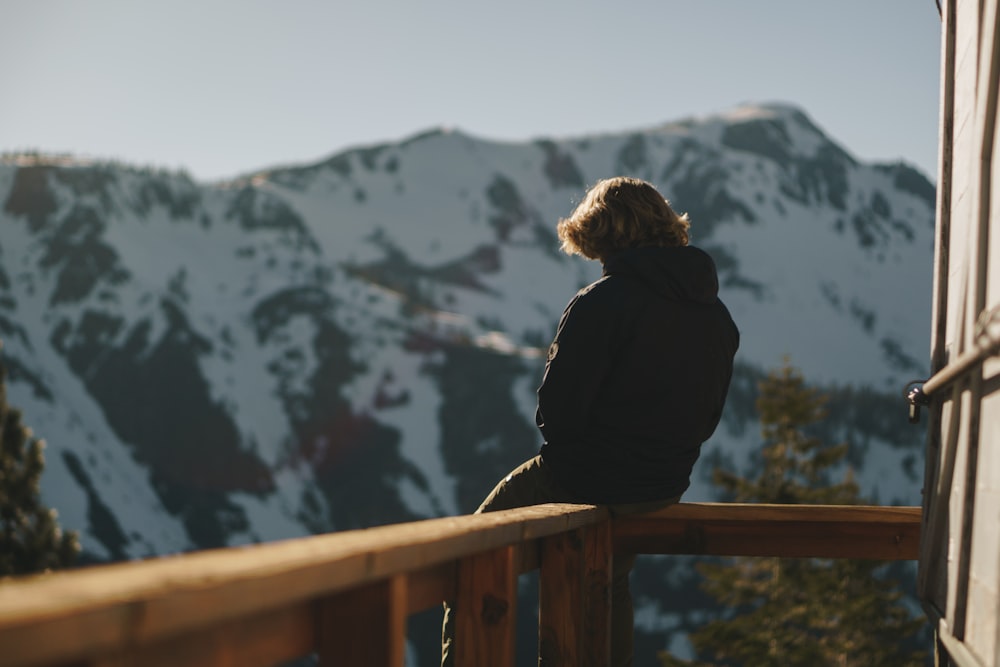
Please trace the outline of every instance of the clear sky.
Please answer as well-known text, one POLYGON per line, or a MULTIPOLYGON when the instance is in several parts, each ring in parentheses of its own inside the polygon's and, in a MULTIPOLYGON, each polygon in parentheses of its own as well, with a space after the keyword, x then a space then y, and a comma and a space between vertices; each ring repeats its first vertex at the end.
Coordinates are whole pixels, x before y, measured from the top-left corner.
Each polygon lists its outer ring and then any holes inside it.
POLYGON ((487 3, 474 0, 0 0, 0 151, 40 150, 188 170, 196 179, 219 179, 278 164, 309 162, 351 147, 398 140, 432 127, 447 126, 488 139, 521 140, 643 128, 689 116, 722 111, 745 102, 781 101, 797 105, 860 159, 907 160, 936 181, 940 22, 934 0, 507 0, 487 3))

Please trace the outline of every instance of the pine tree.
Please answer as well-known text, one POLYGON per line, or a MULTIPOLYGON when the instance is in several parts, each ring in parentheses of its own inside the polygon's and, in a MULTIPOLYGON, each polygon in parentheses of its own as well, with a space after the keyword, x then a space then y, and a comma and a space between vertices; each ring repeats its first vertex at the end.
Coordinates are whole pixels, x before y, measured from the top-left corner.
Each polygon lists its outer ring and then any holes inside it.
POLYGON ((6 370, 0 362, 0 576, 25 574, 66 567, 72 564, 79 549, 77 534, 73 532, 63 532, 58 525, 55 511, 44 506, 39 499, 39 480, 45 465, 43 453, 44 441, 32 436, 31 430, 22 424, 22 412, 7 405, 5 384, 6 370))
MULTIPOLYGON (((907 648, 925 623, 910 616, 897 583, 879 575, 885 563, 850 559, 735 558, 727 561, 699 564, 704 589, 729 611, 724 618, 715 619, 689 637, 703 662, 686 662, 662 653, 661 660, 664 667, 722 664, 750 667, 900 666, 925 664, 925 652, 907 648)), ((807 434, 810 426, 824 419, 824 396, 806 385, 801 375, 787 361, 779 370, 773 372, 760 384, 757 408, 762 426, 762 468, 755 478, 748 479, 717 469, 713 478, 735 501, 786 504, 859 504, 863 500, 849 470, 842 481, 832 482, 833 472, 843 464, 847 451, 847 444, 829 445, 807 434)))

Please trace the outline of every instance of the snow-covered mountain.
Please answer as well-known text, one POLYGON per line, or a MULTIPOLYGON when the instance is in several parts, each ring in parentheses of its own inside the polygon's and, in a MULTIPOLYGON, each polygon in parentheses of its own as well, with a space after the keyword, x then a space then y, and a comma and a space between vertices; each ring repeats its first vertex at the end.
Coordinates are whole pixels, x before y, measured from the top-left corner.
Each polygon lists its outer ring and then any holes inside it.
POLYGON ((545 348, 569 296, 599 275, 599 265, 559 253, 554 228, 597 179, 630 174, 651 181, 692 221, 692 242, 712 254, 720 270, 722 295, 743 333, 739 364, 723 424, 708 444, 688 500, 712 499, 708 475, 714 462, 745 467, 759 436, 752 414, 756 379, 787 356, 813 382, 832 392, 827 436, 852 441, 852 463, 866 489, 882 502, 919 503, 923 430, 908 424, 900 391, 907 380, 927 375, 935 187, 906 164, 861 164, 795 107, 763 104, 625 133, 504 144, 449 131, 431 131, 401 142, 351 150, 314 165, 269 170, 223 183, 199 184, 182 174, 32 155, 7 155, 0 162, 0 334, 9 375, 9 400, 49 446, 42 493, 65 527, 79 529, 85 550, 96 559, 117 559, 273 539, 470 511, 508 469, 535 453, 540 443, 532 418, 545 348))

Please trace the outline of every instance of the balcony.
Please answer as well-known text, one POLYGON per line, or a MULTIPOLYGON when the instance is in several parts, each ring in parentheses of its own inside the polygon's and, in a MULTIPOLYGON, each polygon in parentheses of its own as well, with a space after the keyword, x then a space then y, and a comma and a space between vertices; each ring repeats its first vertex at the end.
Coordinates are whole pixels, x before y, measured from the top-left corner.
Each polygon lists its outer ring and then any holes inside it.
POLYGON ((315 652, 322 666, 403 666, 408 615, 440 605, 443 599, 456 600, 456 666, 507 667, 513 664, 518 575, 539 569, 539 642, 548 666, 608 665, 611 563, 615 552, 904 560, 917 558, 922 520, 919 507, 765 505, 716 503, 682 503, 651 514, 611 518, 604 507, 584 505, 541 505, 494 513, 428 520, 259 545, 207 551, 0 581, 0 667, 272 666, 315 652))

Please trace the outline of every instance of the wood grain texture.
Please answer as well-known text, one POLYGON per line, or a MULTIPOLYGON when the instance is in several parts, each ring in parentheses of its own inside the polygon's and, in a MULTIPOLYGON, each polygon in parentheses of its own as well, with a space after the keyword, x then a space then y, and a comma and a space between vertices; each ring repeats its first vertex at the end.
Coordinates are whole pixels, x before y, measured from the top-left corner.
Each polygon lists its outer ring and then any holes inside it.
POLYGON ((381 581, 337 594, 320 602, 317 635, 317 650, 320 667, 403 667, 405 654, 407 603, 407 584, 405 576, 397 575, 381 581))
POLYGON ((613 550, 611 522, 607 521, 582 528, 584 537, 583 632, 580 665, 584 667, 609 667, 611 663, 611 597, 613 550))
MULTIPOLYGON (((469 664, 488 665, 513 651, 506 634, 514 616, 516 574, 544 562, 542 553, 570 537, 549 542, 550 537, 582 529, 584 560, 580 599, 588 648, 579 652, 582 664, 593 658, 601 665, 606 646, 604 597, 610 576, 605 552, 615 552, 888 559, 916 559, 920 535, 920 508, 905 507, 678 504, 653 513, 609 519, 605 508, 579 505, 544 505, 499 512, 425 521, 247 547, 218 550, 0 581, 0 667, 26 667, 88 661, 94 665, 158 664, 141 657, 182 651, 184 664, 256 664, 257 656, 280 655, 282 660, 317 644, 315 620, 305 624, 300 618, 311 600, 336 600, 343 593, 371 585, 386 606, 384 616, 391 628, 401 628, 407 614, 438 604, 440 599, 473 597, 478 621, 465 628, 497 654, 468 656, 469 664), (247 647, 252 658, 242 658, 241 646, 247 647)), ((577 579, 568 566, 561 576, 577 579)), ((406 633, 386 630, 387 637, 406 633)), ((364 607, 364 600, 348 606, 364 607)))
MULTIPOLYGON (((312 653, 315 645, 315 606, 307 602, 275 611, 266 612, 190 633, 171 639, 133 647, 80 664, 89 667, 205 667, 269 667, 312 653)), ((6 664, 5 657, 0 653, 0 664, 6 664)))
POLYGON ((238 548, 224 549, 95 567, 0 582, 0 666, 43 665, 106 654, 184 634, 232 620, 326 596, 401 573, 431 567, 487 550, 533 540, 608 518, 606 509, 582 505, 542 505, 500 512, 423 521, 238 548))
POLYGON ((454 600, 457 583, 457 562, 450 562, 410 573, 407 577, 407 601, 408 615, 429 609, 433 607, 440 608, 444 600, 454 600))
POLYGON ((914 560, 918 557, 921 523, 920 507, 729 504, 725 503, 677 504, 650 514, 616 517, 613 522, 615 550, 624 553, 839 558, 852 558, 882 560, 914 560))
POLYGON ((543 541, 539 582, 539 610, 538 647, 539 667, 578 667, 581 663, 582 638, 584 633, 583 620, 584 543, 581 531, 578 529, 547 538, 543 541))
POLYGON ((458 588, 455 608, 454 667, 508 667, 513 666, 517 594, 514 547, 510 546, 465 558, 459 564, 458 588))

